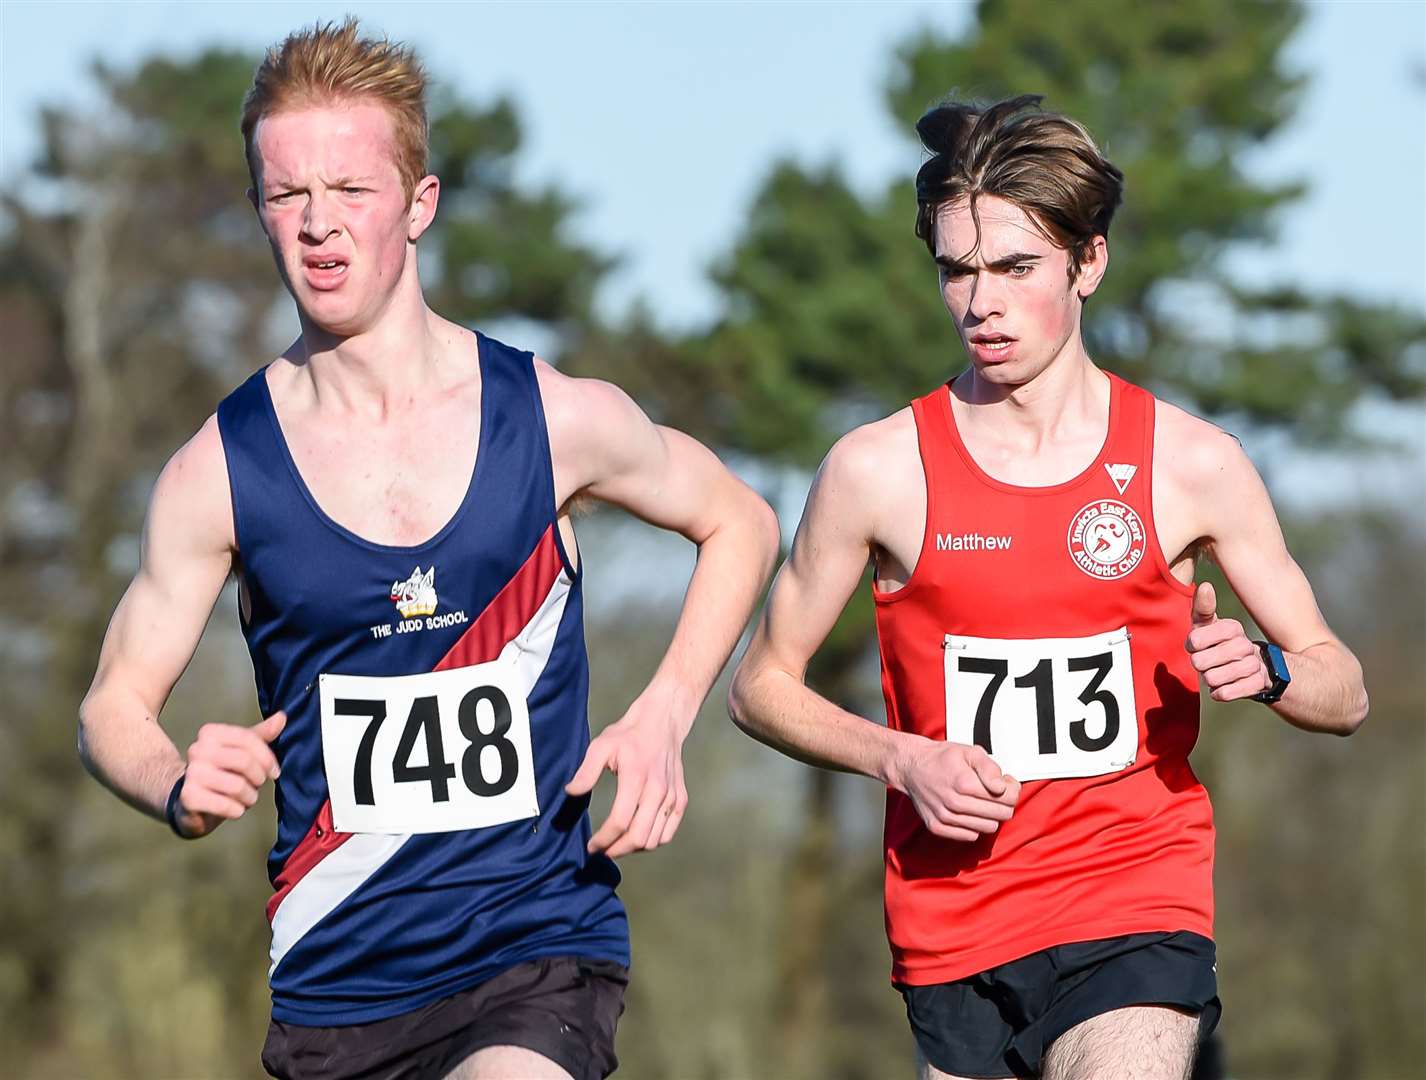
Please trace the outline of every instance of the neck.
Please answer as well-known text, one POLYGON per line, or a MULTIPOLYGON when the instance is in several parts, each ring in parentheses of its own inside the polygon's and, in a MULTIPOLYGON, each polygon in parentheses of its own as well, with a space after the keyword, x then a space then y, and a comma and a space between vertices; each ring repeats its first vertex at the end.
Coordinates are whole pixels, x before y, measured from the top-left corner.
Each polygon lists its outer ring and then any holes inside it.
POLYGON ((1108 379, 1092 362, 1075 332, 1050 364, 1024 383, 993 382, 973 367, 953 382, 953 393, 965 406, 966 420, 992 423, 1003 435, 1007 428, 1018 431, 1032 443, 1087 422, 1101 422, 1108 399, 1108 379))
POLYGON ((331 333, 302 316, 302 335, 284 355, 304 370, 317 403, 329 402, 342 409, 376 415, 426 400, 430 389, 441 382, 448 335, 441 331, 446 324, 427 306, 415 274, 405 274, 382 311, 368 328, 348 336, 331 333))

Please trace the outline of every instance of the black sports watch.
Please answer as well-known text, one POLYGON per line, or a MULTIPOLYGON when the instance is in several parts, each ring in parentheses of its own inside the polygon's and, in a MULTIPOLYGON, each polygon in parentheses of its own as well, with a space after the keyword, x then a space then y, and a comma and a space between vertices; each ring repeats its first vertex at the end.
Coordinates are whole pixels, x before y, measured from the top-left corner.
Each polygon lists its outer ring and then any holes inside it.
POLYGON ((1273 704, 1280 700, 1291 680, 1291 675, 1286 663, 1282 649, 1274 643, 1260 640, 1254 642, 1260 650, 1271 679, 1271 684, 1267 689, 1253 696, 1252 700, 1266 704, 1273 704))
POLYGON ((181 839, 188 840, 196 838, 182 832, 178 823, 178 819, 181 808, 179 800, 186 775, 186 770, 175 782, 171 789, 165 804, 165 819, 173 833, 181 839))

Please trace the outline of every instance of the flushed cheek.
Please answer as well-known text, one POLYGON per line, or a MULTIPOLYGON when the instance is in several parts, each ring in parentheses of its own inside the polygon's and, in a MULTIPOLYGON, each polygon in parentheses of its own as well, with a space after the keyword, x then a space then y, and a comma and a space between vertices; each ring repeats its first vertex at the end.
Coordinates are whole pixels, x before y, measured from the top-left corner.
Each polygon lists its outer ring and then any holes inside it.
POLYGON ((1049 337, 1057 337, 1062 329, 1070 323, 1072 314, 1063 296, 1055 292, 1026 291, 1019 308, 1027 329, 1032 329, 1039 334, 1049 337))

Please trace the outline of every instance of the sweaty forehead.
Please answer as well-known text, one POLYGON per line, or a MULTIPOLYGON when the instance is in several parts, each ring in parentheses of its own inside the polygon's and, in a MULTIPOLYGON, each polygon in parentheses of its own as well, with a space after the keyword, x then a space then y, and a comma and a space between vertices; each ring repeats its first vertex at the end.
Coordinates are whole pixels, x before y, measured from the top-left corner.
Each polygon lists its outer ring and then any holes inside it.
POLYGON ((969 200, 943 204, 935 215, 936 255, 962 261, 992 262, 1011 253, 1051 254, 1057 248, 1041 231, 1029 214, 1016 204, 995 196, 979 196, 973 212, 969 200))
POLYGON ((396 175, 396 149, 391 115, 380 106, 364 104, 286 109, 261 118, 254 131, 254 146, 265 180, 396 175))

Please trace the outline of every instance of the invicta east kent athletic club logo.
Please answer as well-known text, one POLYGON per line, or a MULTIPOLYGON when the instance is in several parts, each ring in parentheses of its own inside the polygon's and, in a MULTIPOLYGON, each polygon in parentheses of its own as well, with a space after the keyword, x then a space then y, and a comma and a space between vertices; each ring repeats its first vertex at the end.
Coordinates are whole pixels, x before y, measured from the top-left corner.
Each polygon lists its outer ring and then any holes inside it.
POLYGON ((1078 567, 1091 577, 1102 580, 1119 579, 1130 573, 1143 558, 1146 548, 1145 533, 1142 520, 1135 510, 1122 502, 1107 499, 1093 501, 1082 508, 1072 519, 1067 539, 1070 556, 1078 567))

